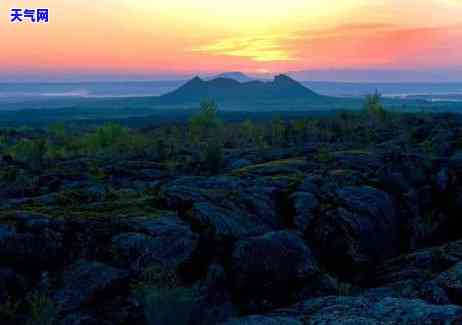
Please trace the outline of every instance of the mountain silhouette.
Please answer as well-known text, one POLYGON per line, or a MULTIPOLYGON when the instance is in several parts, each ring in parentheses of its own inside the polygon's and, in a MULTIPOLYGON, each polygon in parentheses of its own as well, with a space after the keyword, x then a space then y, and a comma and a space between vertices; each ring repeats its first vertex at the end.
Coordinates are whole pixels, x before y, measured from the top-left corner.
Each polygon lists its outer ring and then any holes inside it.
POLYGON ((268 101, 295 100, 315 101, 326 97, 318 94, 307 88, 298 82, 285 75, 277 75, 272 82, 259 81, 239 82, 235 80, 221 77, 208 81, 196 77, 186 83, 177 89, 158 98, 163 103, 173 104, 192 103, 197 103, 205 99, 210 99, 219 103, 224 102, 230 103, 268 101))

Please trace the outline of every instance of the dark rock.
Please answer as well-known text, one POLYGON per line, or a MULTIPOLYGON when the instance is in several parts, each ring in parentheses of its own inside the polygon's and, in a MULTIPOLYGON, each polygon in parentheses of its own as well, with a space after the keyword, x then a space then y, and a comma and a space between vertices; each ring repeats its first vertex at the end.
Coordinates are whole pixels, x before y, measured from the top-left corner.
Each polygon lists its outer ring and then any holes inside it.
POLYGON ((462 240, 449 243, 442 246, 418 250, 418 251, 389 260, 377 267, 375 278, 378 285, 385 285, 406 280, 419 280, 423 283, 432 279, 453 266, 462 260, 462 240))
POLYGON ((262 304, 265 300, 268 305, 289 302, 293 293, 304 283, 319 272, 318 266, 309 249, 297 235, 289 231, 270 232, 262 236, 255 237, 240 241, 235 246, 232 258, 232 269, 235 282, 235 289, 241 299, 248 302, 253 301, 258 304, 262 304))
POLYGON ((215 206, 212 204, 203 202, 205 203, 195 203, 190 214, 192 222, 204 229, 209 229, 218 238, 236 239, 265 233, 266 232, 271 231, 271 228, 258 220, 250 214, 240 210, 235 211, 215 206))
POLYGON ((249 316, 230 320, 221 325, 300 325, 304 324, 300 321, 295 319, 283 317, 279 317, 275 316, 274 317, 268 316, 258 315, 249 316))
POLYGON ((296 192, 290 197, 294 202, 295 211, 294 222, 295 226, 299 231, 304 232, 314 219, 315 217, 314 212, 320 205, 318 199, 312 194, 308 192, 296 192))
POLYGON ((393 219, 395 216, 394 207, 390 197, 383 191, 371 187, 364 186, 360 187, 345 187, 338 190, 337 195, 340 203, 349 210, 367 214, 373 217, 383 219, 383 222, 390 224, 395 224, 393 219))
POLYGON ((429 281, 421 285, 417 294, 415 298, 420 298, 424 300, 433 304, 442 305, 447 305, 451 304, 451 301, 447 294, 445 290, 438 285, 435 281, 429 281))
POLYGON ((326 265, 341 274, 346 275, 356 273, 361 269, 397 254, 400 246, 398 218, 392 201, 388 194, 374 188, 365 186, 361 187, 343 187, 336 192, 338 203, 343 207, 328 211, 318 219, 311 229, 308 239, 317 250, 320 257, 326 265))
POLYGON ((180 210, 191 208, 194 203, 206 201, 209 199, 213 200, 215 196, 220 195, 221 191, 229 192, 234 190, 237 191, 242 187, 242 183, 238 177, 226 177, 222 176, 220 177, 212 177, 208 178, 202 177, 181 177, 165 185, 162 189, 161 193, 166 205, 169 209, 180 210))
POLYGON ((390 260, 377 267, 377 272, 375 276, 374 275, 377 288, 367 290, 363 295, 365 296, 407 298, 416 299, 422 299, 433 304, 443 305, 452 303, 457 304, 461 304, 460 295, 457 288, 460 275, 458 271, 462 255, 460 251, 462 242, 458 241, 443 246, 419 250, 413 253, 390 260))
POLYGON ((230 167, 232 170, 237 169, 245 168, 246 167, 252 165, 252 164, 253 163, 246 159, 238 159, 231 162, 230 167))
POLYGON ((460 170, 462 167, 462 152, 460 151, 458 152, 457 152, 453 155, 451 157, 449 161, 449 167, 456 170, 460 170))
POLYGON ((304 287, 297 291, 297 297, 296 301, 300 301, 312 298, 322 297, 324 296, 335 295, 342 291, 350 288, 347 284, 342 284, 336 279, 329 275, 325 273, 320 273, 320 274, 313 276, 310 280, 304 283, 304 287))
POLYGON ((284 222, 282 216, 278 214, 277 208, 278 196, 285 187, 287 182, 281 182, 284 183, 249 180, 244 181, 236 177, 195 177, 181 178, 163 187, 162 195, 168 208, 174 209, 190 221, 193 225, 212 230, 218 236, 234 238, 259 234, 272 230, 282 229, 284 222))
POLYGON ((439 192, 443 192, 446 191, 449 185, 449 174, 448 169, 444 168, 440 170, 436 177, 436 187, 439 192))
POLYGON ((86 192, 85 194, 90 198, 90 202, 99 201, 103 201, 108 193, 106 187, 102 185, 98 184, 94 184, 94 185, 87 187, 85 191, 86 192))
POLYGON ((333 154, 335 161, 335 165, 337 169, 343 169, 358 170, 362 172, 373 173, 381 168, 383 165, 379 157, 375 156, 373 152, 349 151, 339 152, 333 154))
POLYGON ((5 155, 2 155, 2 162, 6 164, 11 164, 15 161, 14 160, 11 155, 7 155, 9 154, 5 155))
POLYGON ((93 305, 96 307, 104 300, 106 304, 108 299, 113 299, 115 295, 121 294, 128 289, 128 285, 127 281, 128 273, 124 271, 117 269, 99 262, 81 260, 70 266, 64 273, 62 281, 63 285, 53 296, 54 301, 59 304, 61 312, 68 312, 76 310, 85 305, 93 305))
POLYGON ((8 299, 12 297, 16 300, 24 294, 26 290, 26 279, 12 269, 10 268, 0 268, 0 305, 4 304, 8 299))
POLYGON ((318 194, 319 192, 319 188, 318 183, 322 182, 322 179, 311 176, 307 177, 306 177, 297 189, 297 191, 302 192, 309 192, 313 194, 318 194))
POLYGON ((460 262, 448 270, 440 274, 435 280, 439 287, 441 287, 447 294, 451 302, 455 304, 462 305, 462 262, 460 262))
POLYGON ((197 247, 198 241, 198 236, 192 232, 188 225, 175 216, 166 216, 158 218, 129 218, 120 222, 130 229, 137 232, 122 233, 113 237, 112 242, 116 253, 123 263, 130 263, 131 267, 137 269, 144 268, 150 264, 157 263, 166 265, 177 266, 186 262, 191 259, 197 247))
POLYGON ((110 323, 99 320, 93 316, 88 314, 78 312, 67 315, 64 319, 61 320, 60 324, 65 325, 113 325, 110 323))
POLYGON ((462 320, 462 308, 454 305, 438 306, 428 304, 421 300, 413 299, 383 298, 375 299, 360 297, 341 297, 331 296, 305 301, 284 309, 277 310, 265 316, 259 316, 245 317, 241 323, 239 319, 228 322, 228 324, 260 324, 252 321, 257 320, 261 317, 263 324, 279 324, 277 321, 282 318, 290 324, 321 324, 325 325, 330 324, 354 325, 358 324, 365 325, 383 325, 402 324, 406 325, 427 324, 459 324, 462 320))
POLYGON ((408 182, 403 174, 399 172, 392 172, 392 173, 384 175, 383 176, 381 181, 383 189, 394 195, 399 196, 403 194, 403 193, 407 193, 411 188, 408 182))
POLYGON ((43 227, 47 225, 46 219, 41 219, 42 225, 35 225, 41 231, 37 232, 19 232, 13 227, 0 225, 0 253, 3 262, 11 266, 17 267, 28 271, 28 268, 32 266, 32 270, 37 271, 41 269, 54 268, 61 265, 65 259, 65 249, 63 243, 63 237, 61 233, 43 227))
POLYGON ((4 225, 0 225, 0 245, 4 244, 5 243, 13 237, 16 233, 14 228, 10 226, 4 225))
POLYGON ((191 322, 195 324, 208 325, 216 324, 234 317, 238 314, 238 311, 231 301, 231 295, 228 287, 229 283, 223 267, 217 264, 213 264, 209 267, 206 279, 199 285, 198 296, 195 301, 192 316, 191 322))

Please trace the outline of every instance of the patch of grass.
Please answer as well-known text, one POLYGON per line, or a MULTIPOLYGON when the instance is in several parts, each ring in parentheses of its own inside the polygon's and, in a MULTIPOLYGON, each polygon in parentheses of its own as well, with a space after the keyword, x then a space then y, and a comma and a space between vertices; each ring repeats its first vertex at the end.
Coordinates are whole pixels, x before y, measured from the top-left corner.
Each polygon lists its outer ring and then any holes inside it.
POLYGON ((331 152, 325 147, 321 147, 315 155, 314 158, 317 161, 321 163, 327 163, 333 160, 333 156, 331 152))
POLYGON ((349 150, 337 151, 332 154, 335 155, 348 154, 355 155, 371 155, 372 153, 372 152, 366 149, 351 149, 353 150, 349 150))
POLYGON ((295 157, 297 158, 284 159, 271 161, 259 164, 249 166, 236 170, 231 174, 238 176, 243 175, 266 168, 273 168, 296 167, 294 168, 304 167, 306 164, 306 159, 302 157, 295 157))
MULTIPOLYGON (((29 203, 18 207, 17 210, 42 214, 58 218, 62 217, 71 219, 75 218, 80 219, 101 219, 117 217, 138 217, 140 216, 152 218, 156 218, 164 214, 165 211, 159 210, 156 206, 156 202, 150 197, 141 197, 133 199, 129 198, 125 199, 117 199, 87 204, 82 204, 77 201, 67 202, 61 202, 59 206, 46 205, 39 203, 29 203)), ((12 211, 5 210, 0 212, 0 215, 6 215, 12 211)))
POLYGON ((339 176, 350 177, 354 175, 354 172, 352 170, 348 169, 337 169, 329 171, 329 175, 334 176, 339 176))

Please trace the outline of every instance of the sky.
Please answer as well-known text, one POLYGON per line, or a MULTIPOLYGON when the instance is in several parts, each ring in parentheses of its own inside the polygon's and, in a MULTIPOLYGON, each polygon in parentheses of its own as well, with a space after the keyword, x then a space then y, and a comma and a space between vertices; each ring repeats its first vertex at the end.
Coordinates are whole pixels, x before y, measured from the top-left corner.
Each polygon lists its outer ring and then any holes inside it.
POLYGON ((375 71, 398 70, 437 73, 453 78, 455 74, 462 75, 462 0, 283 0, 65 0, 2 0, 0 4, 0 79, 41 77, 49 79, 72 76, 79 78, 101 76, 118 78, 141 77, 169 78, 197 74, 210 74, 228 71, 241 71, 251 74, 272 74, 302 71, 302 77, 309 80, 309 71, 334 71, 338 70, 375 71), (10 23, 10 12, 12 8, 34 9, 49 8, 49 23, 10 23))

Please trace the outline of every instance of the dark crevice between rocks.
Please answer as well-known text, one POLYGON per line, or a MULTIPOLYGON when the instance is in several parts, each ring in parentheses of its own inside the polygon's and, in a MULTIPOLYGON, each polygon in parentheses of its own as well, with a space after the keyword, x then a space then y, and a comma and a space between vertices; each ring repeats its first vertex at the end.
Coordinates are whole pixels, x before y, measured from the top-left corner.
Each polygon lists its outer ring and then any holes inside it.
POLYGON ((206 276, 209 266, 214 262, 224 266, 226 271, 230 269, 232 252, 234 244, 237 240, 236 238, 226 237, 222 237, 218 238, 215 231, 212 227, 206 227, 200 224, 190 216, 193 203, 190 208, 183 210, 177 210, 178 217, 189 225, 192 232, 196 233, 199 237, 197 247, 193 255, 189 261, 179 266, 179 271, 180 275, 185 282, 190 283, 202 279, 206 276))
POLYGON ((296 212, 294 199, 290 197, 293 193, 293 189, 287 189, 289 190, 282 191, 276 194, 275 201, 276 211, 280 221, 283 228, 290 229, 295 229, 295 218, 296 212))
POLYGON ((180 265, 178 269, 178 272, 180 276, 186 283, 191 284, 197 281, 206 277, 209 265, 213 262, 215 256, 216 256, 218 247, 211 245, 207 234, 200 234, 199 237, 197 247, 192 256, 191 259, 180 265))

